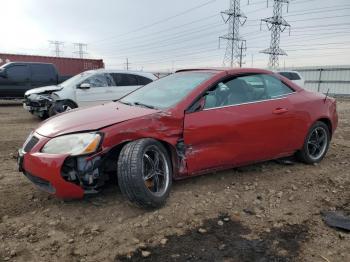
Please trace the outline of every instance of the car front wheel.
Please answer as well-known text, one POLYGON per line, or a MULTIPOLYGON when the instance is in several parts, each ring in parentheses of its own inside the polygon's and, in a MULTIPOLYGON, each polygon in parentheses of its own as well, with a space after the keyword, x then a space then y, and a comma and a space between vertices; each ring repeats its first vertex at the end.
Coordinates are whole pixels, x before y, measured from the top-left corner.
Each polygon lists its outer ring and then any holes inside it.
POLYGON ((303 162, 309 164, 317 163, 321 161, 327 153, 330 141, 330 131, 327 125, 323 122, 317 121, 310 129, 308 134, 304 142, 303 148, 297 154, 298 158, 303 162))
POLYGON ((49 117, 53 116, 57 114, 71 110, 77 107, 73 102, 69 101, 58 101, 51 106, 49 110, 49 117))
POLYGON ((166 149, 161 143, 153 139, 147 138, 134 141, 127 144, 121 150, 118 161, 118 183, 122 194, 132 202, 144 208, 157 208, 163 205, 168 197, 172 183, 172 167, 170 159, 166 149))

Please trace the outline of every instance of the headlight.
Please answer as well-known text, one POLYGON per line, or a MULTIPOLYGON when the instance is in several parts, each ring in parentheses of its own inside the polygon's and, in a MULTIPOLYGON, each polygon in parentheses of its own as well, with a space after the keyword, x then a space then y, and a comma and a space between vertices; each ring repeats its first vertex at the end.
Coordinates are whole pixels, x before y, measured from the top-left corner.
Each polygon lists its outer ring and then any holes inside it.
POLYGON ((54 138, 47 143, 45 145, 40 152, 51 154, 69 154, 74 156, 77 155, 83 155, 95 152, 98 148, 102 138, 100 134, 96 133, 82 133, 76 134, 67 135, 55 138, 54 138))

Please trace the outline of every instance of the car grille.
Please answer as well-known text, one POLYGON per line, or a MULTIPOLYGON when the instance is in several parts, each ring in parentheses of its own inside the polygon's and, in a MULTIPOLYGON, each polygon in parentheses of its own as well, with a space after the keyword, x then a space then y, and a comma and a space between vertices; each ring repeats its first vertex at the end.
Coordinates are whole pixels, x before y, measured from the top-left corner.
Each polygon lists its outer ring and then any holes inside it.
POLYGON ((23 150, 24 152, 28 152, 38 143, 39 139, 37 137, 33 136, 32 136, 29 141, 25 144, 23 150))
POLYGON ((31 174, 27 172, 22 173, 33 183, 39 188, 44 191, 52 194, 55 193, 56 190, 55 189, 49 182, 41 178, 34 176, 31 174))

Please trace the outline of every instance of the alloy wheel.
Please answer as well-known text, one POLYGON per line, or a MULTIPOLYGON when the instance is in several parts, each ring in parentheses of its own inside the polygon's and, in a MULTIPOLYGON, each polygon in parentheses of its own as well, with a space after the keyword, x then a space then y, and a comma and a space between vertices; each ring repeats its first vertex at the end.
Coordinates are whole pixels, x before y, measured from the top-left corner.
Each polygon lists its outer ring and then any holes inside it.
POLYGON ((168 163, 164 154, 154 146, 151 146, 145 150, 143 157, 143 179, 146 186, 151 193, 155 195, 160 196, 166 192, 169 185, 170 174, 169 169, 168 163))
POLYGON ((322 127, 316 127, 311 133, 308 139, 307 146, 307 150, 310 158, 314 160, 317 160, 322 157, 325 152, 327 147, 328 139, 326 130, 322 127))

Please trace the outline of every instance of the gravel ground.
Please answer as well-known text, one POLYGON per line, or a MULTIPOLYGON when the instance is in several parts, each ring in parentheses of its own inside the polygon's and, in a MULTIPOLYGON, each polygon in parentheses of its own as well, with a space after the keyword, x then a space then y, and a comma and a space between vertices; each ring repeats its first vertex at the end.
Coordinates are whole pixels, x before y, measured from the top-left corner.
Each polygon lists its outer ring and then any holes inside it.
POLYGON ((350 234, 327 227, 322 220, 320 211, 340 209, 350 210, 350 101, 340 100, 338 104, 340 122, 326 158, 318 165, 310 166, 299 163, 287 165, 272 161, 246 167, 175 182, 168 202, 161 210, 148 212, 131 205, 124 199, 116 186, 111 185, 98 195, 83 200, 64 202, 36 189, 21 173, 17 172, 15 156, 16 151, 22 144, 28 134, 40 121, 26 112, 17 103, 0 101, 0 261, 164 261, 326 261, 337 262, 350 261, 350 234))

